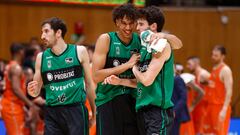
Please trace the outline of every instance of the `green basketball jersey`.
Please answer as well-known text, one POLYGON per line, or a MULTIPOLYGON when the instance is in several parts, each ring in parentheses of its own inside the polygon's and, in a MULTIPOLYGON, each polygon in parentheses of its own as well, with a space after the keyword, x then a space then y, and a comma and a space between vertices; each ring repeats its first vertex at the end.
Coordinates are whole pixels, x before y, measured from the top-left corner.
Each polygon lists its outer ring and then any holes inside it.
MULTIPOLYGON (((131 57, 133 51, 134 52, 139 52, 141 46, 139 37, 138 37, 137 33, 133 33, 131 42, 127 45, 122 42, 118 37, 116 32, 111 32, 109 33, 108 33, 110 37, 110 42, 109 49, 106 60, 105 67, 103 68, 110 68, 115 67, 127 62, 131 57)), ((105 85, 101 82, 97 84, 96 95, 97 96, 96 101, 95 100, 97 106, 99 106, 111 100, 116 96, 123 94, 132 94, 134 97, 134 93, 136 93, 135 89, 123 86, 118 85, 120 86, 111 85, 107 84, 105 85)), ((128 69, 128 70, 124 72, 117 76, 120 78, 132 79, 135 78, 134 74, 132 73, 132 69, 128 69)))
MULTIPOLYGON (((156 77, 154 81, 151 85, 146 87, 142 83, 138 82, 137 87, 136 109, 137 110, 145 106, 152 105, 160 107, 164 109, 174 106, 171 100, 173 90, 174 82, 174 71, 173 67, 174 61, 173 53, 171 53, 171 55, 169 59, 165 62, 161 70, 157 76, 156 77)), ((141 72, 145 72, 150 62, 152 57, 152 53, 148 53, 146 47, 141 46, 143 47, 142 48, 140 52, 141 54, 140 65, 139 69, 141 72)))
POLYGON ((66 105, 85 101, 86 95, 84 83, 84 74, 83 69, 77 55, 77 46, 75 45, 67 45, 66 49, 62 54, 58 56, 53 53, 50 48, 44 51, 42 57, 41 69, 41 73, 43 81, 44 88, 46 89, 46 104, 49 106, 66 105))

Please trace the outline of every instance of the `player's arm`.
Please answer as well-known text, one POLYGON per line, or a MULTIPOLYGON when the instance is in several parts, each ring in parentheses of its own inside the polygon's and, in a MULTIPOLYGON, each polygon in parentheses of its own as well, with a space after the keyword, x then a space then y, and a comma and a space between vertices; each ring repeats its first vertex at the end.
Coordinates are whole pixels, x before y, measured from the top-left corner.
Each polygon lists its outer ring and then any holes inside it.
POLYGON ((33 81, 29 82, 27 88, 28 94, 33 97, 37 97, 39 95, 43 84, 41 74, 41 65, 42 57, 42 53, 39 53, 37 56, 36 60, 35 69, 35 73, 33 79, 33 81))
POLYGON ((46 100, 44 99, 40 96, 39 96, 34 99, 33 100, 34 103, 38 105, 43 106, 46 104, 46 100))
POLYGON ((183 45, 182 42, 177 36, 170 34, 159 32, 160 33, 156 33, 151 36, 151 41, 150 42, 154 40, 155 39, 163 38, 167 39, 168 43, 169 42, 172 49, 178 49, 182 48, 183 45))
POLYGON ((224 84, 226 92, 224 104, 220 113, 223 112, 225 112, 222 117, 224 117, 221 119, 224 119, 225 118, 228 107, 230 104, 232 95, 232 91, 233 81, 232 72, 230 68, 226 66, 222 69, 222 70, 220 74, 222 76, 220 76, 224 84))
POLYGON ((205 93, 204 90, 193 81, 189 81, 191 82, 187 83, 187 86, 191 87, 190 88, 198 93, 196 98, 193 100, 189 109, 190 112, 192 112, 196 106, 201 100, 203 97, 205 93))
POLYGON ((148 86, 152 84, 154 81, 156 77, 161 70, 163 66, 165 61, 166 61, 170 58, 171 52, 171 48, 169 44, 167 44, 167 45, 162 53, 153 54, 153 56, 146 72, 140 72, 136 66, 133 67, 133 72, 137 80, 137 81, 141 82, 144 86, 148 86))
POLYGON ((124 64, 122 64, 119 66, 111 68, 108 68, 104 69, 104 67, 106 62, 107 56, 109 49, 110 42, 110 38, 108 34, 102 34, 98 39, 96 43, 96 46, 95 51, 93 55, 93 78, 96 83, 103 81, 105 78, 111 75, 118 75, 123 72, 129 69, 130 68, 132 68, 140 57, 140 55, 135 54, 131 57, 129 61, 124 64))
POLYGON ((137 80, 135 79, 122 79, 116 76, 116 75, 112 75, 104 79, 103 85, 104 84, 119 85, 125 86, 133 88, 136 88, 137 86, 137 80))
POLYGON ((86 87, 87 99, 88 97, 89 101, 93 115, 93 116, 90 122, 90 126, 95 123, 96 116, 96 112, 95 99, 96 98, 95 91, 96 86, 94 84, 92 77, 90 73, 90 67, 89 58, 86 48, 82 46, 77 46, 77 50, 79 61, 80 59, 81 64, 83 67, 84 72, 84 76, 86 87))
POLYGON ((14 94, 28 106, 30 107, 34 105, 24 94, 22 89, 21 88, 21 83, 20 85, 21 80, 20 79, 23 72, 21 67, 18 65, 12 65, 10 69, 9 74, 10 76, 12 89, 14 94))
POLYGON ((177 37, 175 35, 169 34, 165 34, 165 37, 163 38, 167 39, 170 44, 171 48, 174 49, 178 49, 182 48, 183 45, 181 40, 177 37))

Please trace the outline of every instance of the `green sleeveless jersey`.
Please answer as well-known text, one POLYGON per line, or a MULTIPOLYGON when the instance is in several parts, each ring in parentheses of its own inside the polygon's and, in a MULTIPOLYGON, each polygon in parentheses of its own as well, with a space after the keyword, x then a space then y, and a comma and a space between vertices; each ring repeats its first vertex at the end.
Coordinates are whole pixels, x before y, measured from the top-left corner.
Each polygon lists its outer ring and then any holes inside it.
MULTIPOLYGON (((171 55, 170 57, 164 64, 161 70, 156 77, 154 81, 151 85, 146 87, 142 83, 138 82, 137 87, 136 109, 137 111, 141 108, 145 106, 152 105, 160 107, 164 109, 166 109, 173 106, 173 104, 171 100, 173 90, 174 82, 174 71, 173 67, 174 61, 173 53, 171 51, 171 55)), ((142 47, 140 52, 141 54, 140 65, 139 69, 141 72, 145 72, 150 62, 152 57, 152 53, 148 53, 146 47, 142 47)))
MULTIPOLYGON (((133 33, 131 42, 127 45, 122 42, 118 37, 116 32, 112 32, 108 33, 110 37, 110 42, 109 49, 106 60, 105 67, 103 68, 110 68, 115 67, 127 62, 131 57, 133 51, 134 52, 139 52, 141 46, 139 37, 137 33, 133 33)), ((134 96, 135 93, 136 95, 136 89, 118 85, 120 86, 111 85, 107 84, 105 85, 101 82, 97 84, 96 95, 97 97, 95 101, 97 107, 111 100, 115 97, 122 94, 130 94, 134 96)), ((132 79, 136 78, 132 72, 132 69, 129 69, 117 76, 120 78, 132 79)))
POLYGON ((46 89, 46 105, 51 106, 64 105, 76 103, 80 102, 84 102, 86 98, 86 95, 84 83, 84 74, 83 69, 77 55, 77 46, 75 45, 67 45, 66 49, 62 54, 58 56, 53 53, 50 48, 44 51, 42 57, 41 69, 41 73, 43 81, 44 88, 46 89))

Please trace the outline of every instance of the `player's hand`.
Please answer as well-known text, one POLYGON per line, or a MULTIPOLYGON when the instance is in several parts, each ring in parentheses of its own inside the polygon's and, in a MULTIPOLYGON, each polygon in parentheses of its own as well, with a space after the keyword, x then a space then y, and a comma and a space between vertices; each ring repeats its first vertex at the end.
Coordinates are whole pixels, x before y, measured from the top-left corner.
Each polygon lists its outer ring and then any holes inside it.
POLYGON ((91 119, 89 121, 89 128, 94 127, 92 126, 96 125, 96 117, 95 116, 91 117, 91 119))
POLYGON ((140 60, 140 54, 136 53, 132 54, 132 55, 128 62, 126 63, 130 66, 128 67, 131 68, 140 60))
POLYGON ((104 79, 104 80, 103 84, 107 84, 116 85, 120 85, 121 79, 115 75, 112 75, 108 77, 104 79))
POLYGON ((154 44, 156 44, 158 40, 165 37, 165 33, 159 32, 161 33, 156 33, 152 34, 150 39, 150 43, 151 45, 154 41, 154 44))
POLYGON ((27 90, 28 94, 33 97, 37 97, 40 93, 40 90, 38 90, 38 82, 36 81, 32 81, 28 83, 27 90))
POLYGON ((224 122, 226 115, 227 110, 223 109, 222 109, 219 114, 219 119, 218 117, 219 121, 220 122, 224 122))

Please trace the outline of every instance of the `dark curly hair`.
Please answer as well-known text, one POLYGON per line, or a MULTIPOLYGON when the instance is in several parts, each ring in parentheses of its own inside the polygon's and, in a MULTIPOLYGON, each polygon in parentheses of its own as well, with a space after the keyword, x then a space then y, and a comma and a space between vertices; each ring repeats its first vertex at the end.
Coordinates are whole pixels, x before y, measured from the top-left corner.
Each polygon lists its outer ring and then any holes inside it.
POLYGON ((116 20, 119 19, 123 19, 125 15, 128 19, 129 19, 135 22, 137 20, 138 16, 138 12, 136 8, 133 4, 127 3, 128 4, 124 4, 117 7, 113 9, 112 16, 114 23, 116 23, 116 20))
POLYGON ((139 10, 139 18, 141 18, 146 19, 149 25, 154 24, 152 23, 156 23, 157 25, 157 32, 161 32, 163 28, 165 21, 165 19, 163 13, 160 9, 161 8, 159 8, 155 6, 150 6, 139 10))
POLYGON ((44 24, 49 24, 54 31, 55 33, 57 30, 61 30, 62 31, 62 35, 61 35, 63 39, 67 31, 67 28, 65 22, 61 19, 56 17, 52 17, 52 18, 47 19, 43 21, 41 26, 46 25, 44 24))

